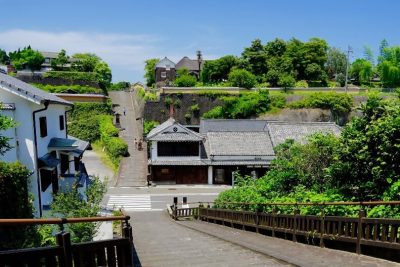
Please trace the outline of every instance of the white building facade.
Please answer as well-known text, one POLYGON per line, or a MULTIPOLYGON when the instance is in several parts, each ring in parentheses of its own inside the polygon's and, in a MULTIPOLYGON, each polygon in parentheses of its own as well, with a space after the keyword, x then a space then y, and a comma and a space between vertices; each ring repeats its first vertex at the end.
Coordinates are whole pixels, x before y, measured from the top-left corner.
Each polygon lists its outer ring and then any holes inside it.
POLYGON ((11 162, 18 161, 32 171, 28 187, 34 198, 35 216, 42 216, 44 210, 48 209, 52 201, 52 195, 62 189, 62 185, 68 183, 67 181, 80 179, 74 175, 79 171, 83 171, 80 160, 84 151, 89 143, 76 139, 72 139, 67 136, 67 129, 66 116, 68 111, 72 109, 73 104, 60 98, 36 88, 10 76, 0 73, 0 99, 2 114, 10 117, 17 122, 17 127, 6 131, 4 135, 11 138, 9 142, 13 148, 0 157, 2 161, 11 162))

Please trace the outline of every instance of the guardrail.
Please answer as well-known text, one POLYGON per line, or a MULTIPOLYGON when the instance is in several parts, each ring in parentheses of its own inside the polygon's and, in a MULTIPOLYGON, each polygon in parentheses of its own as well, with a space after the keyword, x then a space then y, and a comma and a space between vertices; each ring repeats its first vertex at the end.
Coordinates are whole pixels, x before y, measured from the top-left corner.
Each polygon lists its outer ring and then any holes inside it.
POLYGON ((228 209, 213 208, 210 206, 213 202, 198 203, 197 211, 193 208, 179 208, 175 205, 172 206, 172 217, 176 220, 182 217, 186 217, 192 215, 200 220, 224 225, 245 230, 249 230, 275 237, 279 237, 288 238, 296 242, 300 239, 307 242, 312 240, 314 244, 316 240, 322 248, 326 242, 342 242, 351 246, 354 245, 356 253, 360 254, 363 247, 382 248, 400 250, 400 219, 376 218, 367 218, 366 207, 381 205, 400 205, 400 201, 372 201, 370 202, 335 202, 313 203, 253 203, 231 202, 219 203, 227 205, 234 205, 239 208, 243 208, 251 206, 259 211, 234 210, 228 209), (324 209, 328 206, 360 206, 358 217, 334 216, 327 216, 324 209), (319 215, 300 215, 299 206, 315 206, 319 207, 320 211, 319 215), (293 210, 292 214, 282 214, 277 212, 277 206, 292 206, 293 210), (272 208, 272 212, 261 212, 263 206, 268 206, 272 208), (207 207, 203 206, 206 203, 207 207))
POLYGON ((57 246, 0 251, 0 266, 59 266, 63 267, 82 266, 133 266, 133 247, 132 228, 129 223, 130 216, 111 216, 109 217, 66 218, 32 219, 0 219, 0 227, 12 227, 24 225, 36 225, 51 224, 59 225, 60 231, 55 236, 57 246), (70 233, 64 232, 64 225, 71 223, 101 222, 104 221, 121 221, 122 233, 122 237, 113 239, 72 244, 70 233))

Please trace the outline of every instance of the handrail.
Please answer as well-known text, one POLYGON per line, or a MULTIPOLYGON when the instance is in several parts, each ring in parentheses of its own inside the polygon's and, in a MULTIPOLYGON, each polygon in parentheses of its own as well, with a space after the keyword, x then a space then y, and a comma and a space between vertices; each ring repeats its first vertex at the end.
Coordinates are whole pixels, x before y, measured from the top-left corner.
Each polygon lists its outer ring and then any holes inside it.
POLYGON ((29 218, 19 219, 0 219, 0 226, 3 225, 33 225, 54 224, 58 224, 76 223, 89 222, 112 221, 126 221, 130 220, 130 216, 110 216, 108 217, 87 217, 65 218, 43 218, 33 219, 29 218))
MULTIPOLYGON (((217 204, 224 204, 247 205, 252 205, 275 206, 324 206, 328 205, 345 206, 367 206, 390 205, 400 205, 400 201, 362 201, 358 202, 321 202, 317 203, 313 202, 296 202, 292 203, 278 202, 266 202, 262 203, 250 202, 218 202, 219 203, 217 204)), ((216 202, 212 201, 204 201, 200 202, 196 202, 186 203, 187 204, 207 204, 216 203, 218 203, 216 202)))

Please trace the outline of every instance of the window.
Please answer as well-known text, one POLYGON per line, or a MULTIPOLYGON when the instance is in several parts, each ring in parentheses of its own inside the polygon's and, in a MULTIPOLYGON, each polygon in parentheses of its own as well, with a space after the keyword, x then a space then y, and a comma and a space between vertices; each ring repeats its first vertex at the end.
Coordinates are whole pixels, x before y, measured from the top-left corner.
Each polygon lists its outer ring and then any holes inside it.
POLYGON ((166 72, 164 71, 162 72, 161 73, 161 78, 166 78, 166 72))
POLYGON ((40 136, 42 137, 46 137, 47 135, 47 121, 46 117, 41 117, 39 118, 40 126, 40 136))
POLYGON ((158 142, 157 146, 158 152, 158 156, 172 157, 173 156, 199 156, 199 143, 197 142, 158 142))
POLYGON ((64 154, 62 154, 60 155, 61 163, 61 174, 65 174, 68 169, 69 171, 69 156, 64 154))
POLYGON ((61 115, 59 117, 59 122, 60 130, 64 130, 65 127, 64 122, 64 117, 65 116, 61 115))

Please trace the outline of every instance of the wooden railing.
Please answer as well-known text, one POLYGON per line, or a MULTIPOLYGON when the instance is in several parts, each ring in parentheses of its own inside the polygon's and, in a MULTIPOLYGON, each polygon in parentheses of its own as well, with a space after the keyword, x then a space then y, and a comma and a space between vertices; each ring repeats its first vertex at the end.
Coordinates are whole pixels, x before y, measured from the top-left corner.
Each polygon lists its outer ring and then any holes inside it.
MULTIPOLYGON (((324 247, 324 240, 339 241, 354 244, 357 253, 361 253, 361 246, 365 245, 373 247, 379 247, 400 250, 400 219, 372 218, 367 218, 365 209, 361 208, 358 217, 330 216, 325 216, 323 207, 320 215, 300 215, 297 206, 306 205, 318 205, 322 207, 328 205, 360 205, 361 207, 378 205, 399 205, 400 201, 385 202, 377 201, 375 202, 339 202, 312 204, 314 203, 273 203, 274 206, 283 205, 291 205, 295 207, 292 214, 279 214, 275 212, 269 213, 221 209, 199 206, 198 218, 205 221, 217 223, 233 227, 240 227, 245 230, 247 227, 253 228, 257 233, 261 230, 274 237, 278 235, 285 236, 290 235, 293 241, 297 241, 298 236, 302 236, 306 239, 318 239, 321 247, 324 247)), ((263 203, 270 206, 271 203, 263 203)))
POLYGON ((47 224, 55 224, 60 226, 60 233, 55 235, 57 245, 50 247, 22 249, 12 250, 0 251, 0 267, 17 266, 58 266, 62 267, 83 266, 133 266, 133 249, 132 228, 129 223, 130 216, 113 216, 109 217, 72 218, 30 219, 0 219, 0 226, 36 225, 47 224), (114 239, 71 244, 71 238, 69 233, 64 232, 64 225, 70 223, 97 222, 102 221, 121 221, 122 233, 122 237, 114 239))
MULTIPOLYGON (((191 216, 196 217, 200 220, 253 231, 269 235, 273 237, 280 237, 289 238, 294 241, 302 240, 308 242, 312 240, 313 243, 317 242, 323 248, 326 242, 342 242, 354 248, 356 252, 360 254, 362 247, 371 247, 400 250, 400 219, 374 218, 368 218, 366 212, 366 207, 370 207, 380 205, 400 205, 400 201, 374 201, 370 202, 336 202, 314 203, 238 203, 234 202, 226 203, 221 203, 227 206, 234 206, 244 208, 252 207, 256 210, 262 210, 263 206, 269 206, 272 213, 212 208, 213 202, 207 202, 207 207, 202 203, 198 203, 198 210, 191 208, 179 209, 175 205, 171 206, 172 216, 175 219, 191 216), (359 206, 360 209, 357 217, 334 216, 326 216, 325 211, 327 206, 359 206), (319 215, 301 215, 299 210, 300 206, 317 206, 320 210, 319 215), (277 212, 279 206, 293 206, 293 214, 282 214, 277 212)), ((193 205, 196 203, 187 203, 193 205)))

